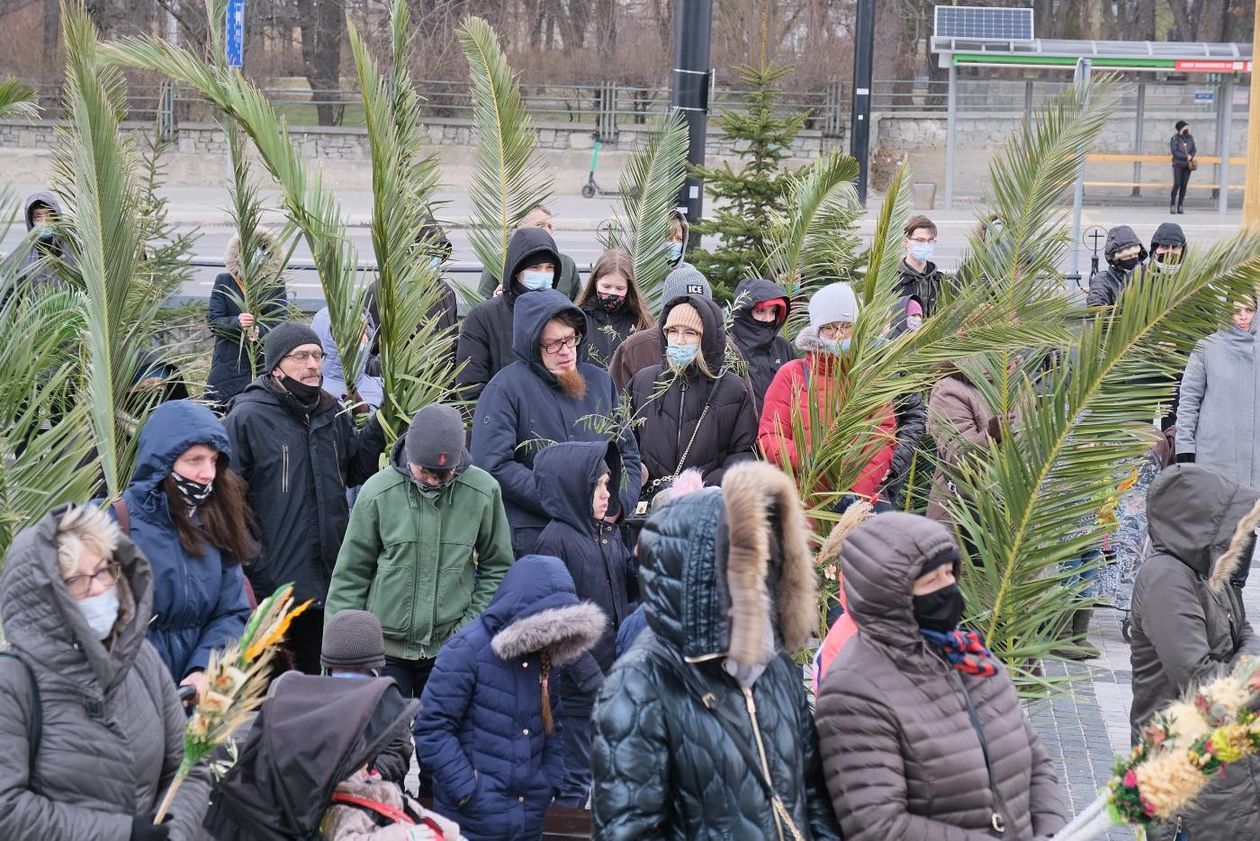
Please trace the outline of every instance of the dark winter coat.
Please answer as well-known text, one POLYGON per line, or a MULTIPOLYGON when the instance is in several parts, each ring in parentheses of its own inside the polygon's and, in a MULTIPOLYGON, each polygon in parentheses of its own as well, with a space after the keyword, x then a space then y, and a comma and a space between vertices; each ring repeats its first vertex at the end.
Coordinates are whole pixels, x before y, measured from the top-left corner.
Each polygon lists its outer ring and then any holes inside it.
POLYGON ((583 308, 587 317, 589 338, 587 351, 590 362, 608 369, 617 350, 626 339, 637 330, 639 322, 638 313, 623 305, 615 312, 609 312, 596 302, 583 308))
MULTIPOLYGON (((64 282, 54 263, 61 261, 73 266, 73 258, 62 239, 53 233, 47 240, 34 242, 22 258, 18 271, 18 284, 21 288, 36 290, 64 287, 64 282)), ((23 209, 27 233, 34 229, 33 215, 37 205, 43 205, 51 209, 59 219, 64 215, 59 199, 52 192, 40 191, 26 197, 23 209)))
POLYGON ((629 595, 636 573, 631 556, 615 525, 593 520, 591 508, 602 461, 610 468, 608 488, 618 488, 622 479, 621 459, 615 444, 598 442, 570 442, 551 445, 538 454, 534 467, 542 504, 552 519, 537 541, 534 553, 561 558, 572 577, 577 596, 600 607, 608 618, 609 626, 590 651, 562 675, 561 688, 568 716, 590 712, 589 705, 615 659, 615 637, 622 623, 633 609, 629 595), (584 699, 588 707, 578 710, 573 706, 577 698, 584 699))
POLYGON ((255 314, 260 319, 257 323, 259 337, 257 341, 242 338, 245 334, 239 323, 239 316, 243 311, 240 303, 243 292, 230 273, 223 273, 216 276, 210 295, 206 319, 215 338, 210 371, 207 378, 207 389, 213 391, 212 397, 224 403, 243 391, 253 378, 250 362, 250 354, 254 357, 255 370, 262 374, 262 341, 274 320, 284 315, 284 290, 279 286, 263 308, 264 312, 255 314))
POLYGON ((636 373, 630 387, 631 416, 643 422, 634 427, 642 460, 647 468, 649 483, 668 479, 683 469, 696 468, 702 472, 706 484, 719 486, 729 466, 756 458, 757 416, 752 396, 741 378, 725 369, 726 336, 719 307, 708 297, 693 295, 678 298, 664 306, 657 331, 660 352, 663 357, 667 343, 662 328, 674 306, 687 302, 699 312, 703 326, 700 350, 710 371, 720 374, 716 380, 704 377, 693 362, 680 372, 659 363, 636 373))
POLYGON ((769 280, 761 278, 746 278, 737 286, 734 298, 735 307, 729 334, 747 363, 748 378, 751 382, 756 412, 760 414, 765 394, 779 367, 795 358, 795 353, 790 342, 780 334, 788 314, 789 297, 781 287, 769 280), (752 317, 752 311, 758 304, 781 299, 784 303, 779 319, 772 323, 761 322, 752 317))
MULTIPOLYGON (((456 363, 456 350, 459 330, 458 305, 457 293, 448 281, 440 279, 436 299, 427 310, 423 324, 417 326, 417 332, 425 326, 432 325, 430 334, 447 336, 447 351, 444 355, 452 366, 456 363)), ((366 304, 374 339, 363 371, 370 376, 381 377, 381 362, 379 344, 379 326, 381 322, 379 307, 380 281, 376 280, 369 289, 366 304)))
MULTIPOLYGON (((894 508, 900 508, 901 497, 909 478, 910 470, 920 443, 927 432, 927 402, 922 392, 912 391, 902 395, 893 402, 896 425, 896 439, 889 466, 888 473, 883 483, 882 494, 894 508)), ((907 296, 899 299, 894 306, 889 339, 896 339, 907 331, 908 304, 917 298, 907 296)))
POLYGON ((895 512, 878 515, 855 528, 845 539, 841 559, 847 605, 858 630, 837 655, 825 677, 817 705, 818 727, 827 783, 846 841, 981 841, 989 838, 994 805, 980 740, 971 724, 959 681, 972 700, 985 735, 996 784, 1004 802, 1007 841, 1029 841, 1048 838, 1065 826, 1064 807, 1053 765, 1026 716, 1008 674, 999 662, 997 674, 988 678, 961 674, 927 646, 914 617, 911 587, 928 560, 952 552, 958 574, 958 549, 944 526, 913 515, 895 512))
POLYGON ((1177 132, 1170 139, 1170 150, 1173 166, 1184 168, 1188 167, 1189 159, 1197 155, 1197 147, 1193 136, 1188 132, 1184 134, 1177 132))
POLYGON ((544 814, 563 781, 564 771, 560 730, 561 708, 554 679, 549 692, 556 729, 548 736, 543 724, 541 654, 546 653, 553 670, 575 661, 604 632, 605 618, 596 606, 579 602, 569 573, 557 558, 527 554, 508 571, 486 612, 451 638, 443 648, 423 692, 414 730, 419 762, 433 775, 435 811, 459 822, 461 833, 471 841, 532 841, 540 837, 544 814))
POLYGON ((358 430, 350 415, 325 391, 316 410, 309 416, 265 374, 254 381, 235 401, 225 421, 237 470, 248 486, 249 500, 261 533, 261 555, 245 570, 259 600, 266 597, 282 584, 294 582, 296 600, 314 599, 322 606, 349 517, 346 489, 361 484, 376 472, 384 445, 384 435, 375 417, 358 430))
MULTIPOLYGON (((544 527, 550 519, 540 500, 538 481, 532 469, 536 453, 548 443, 568 441, 606 441, 610 437, 590 421, 594 415, 608 417, 617 411, 621 402, 606 371, 581 360, 577 367, 586 380, 586 397, 576 398, 565 395, 542 361, 539 342, 546 323, 567 310, 581 314, 562 294, 551 289, 520 296, 514 311, 514 351, 517 360, 496 374, 477 403, 472 432, 472 461, 495 477, 501 486, 508 518, 514 529, 544 527)), ((634 510, 638 500, 641 481, 639 452, 633 434, 624 426, 618 440, 626 477, 610 504, 610 515, 634 510)), ((577 348, 579 360, 584 358, 585 336, 577 348)))
MULTIPOLYGON (((133 816, 154 812, 184 756, 183 741, 186 718, 173 682, 145 633, 152 613, 150 564, 128 539, 122 538, 112 557, 123 566, 118 586, 122 610, 109 650, 99 642, 61 581, 55 537, 58 522, 69 506, 60 506, 17 536, 8 552, 0 579, 0 612, 8 645, 33 669, 41 706, 42 726, 34 769, 28 766, 32 689, 25 666, 11 658, 0 658, 0 812, 0 837, 10 841, 79 841, 129 841, 133 816)), ((209 774, 199 767, 181 788, 172 807, 171 840, 186 841, 197 838, 209 795, 209 774)))
POLYGON ((153 617, 147 635, 177 683, 195 669, 207 669, 211 652, 240 638, 251 611, 245 589, 241 562, 249 559, 226 558, 210 542, 202 541, 203 557, 190 556, 183 548, 171 516, 168 497, 161 486, 178 458, 189 448, 200 443, 230 457, 230 446, 225 428, 209 409, 199 404, 183 400, 162 404, 153 411, 141 432, 136 470, 123 498, 131 525, 130 538, 149 560, 153 579, 153 617))
POLYGON ((514 309, 521 297, 530 294, 515 278, 523 268, 539 262, 552 262, 556 267, 553 289, 560 280, 560 264, 554 241, 546 231, 538 228, 528 228, 517 232, 511 239, 505 261, 505 277, 510 279, 501 295, 487 298, 471 310, 464 319, 457 344, 456 361, 464 365, 455 379, 463 400, 475 402, 492 378, 515 359, 513 351, 514 309))
MULTIPOLYGON (((1133 672, 1133 700, 1130 718, 1135 740, 1151 716, 1198 685, 1227 672, 1240 657, 1260 655, 1260 640, 1248 622, 1237 577, 1245 579, 1251 556, 1251 546, 1231 558, 1224 553, 1236 526, 1260 499, 1260 491, 1239 485, 1197 464, 1171 466, 1155 480, 1148 495, 1148 525, 1152 551, 1141 567, 1133 589, 1131 660, 1133 672)), ((1214 778, 1183 818, 1191 839, 1230 839, 1234 841, 1260 840, 1260 759, 1254 757, 1230 766, 1222 776, 1214 778)))
MULTIPOLYGON (((567 255, 561 254, 558 257, 560 273, 554 288, 560 291, 573 302, 582 290, 581 276, 574 260, 567 255)), ((498 285, 490 273, 483 270, 478 282, 478 292, 483 299, 490 299, 498 285)), ((513 277, 515 273, 513 272, 504 276, 513 277)), ((541 229, 521 229, 525 230, 543 230, 541 229)))
MULTIPOLYGON (((1130 226, 1123 225, 1111 228, 1108 232, 1104 248, 1104 257, 1107 263, 1106 267, 1093 275, 1090 280, 1086 301, 1086 306, 1114 305, 1133 272, 1127 272, 1112 264, 1113 257, 1120 251, 1135 245, 1141 247, 1140 259, 1144 261, 1149 254, 1130 226)), ((1140 265, 1133 271, 1144 271, 1144 266, 1140 265)))
POLYGON ((922 272, 912 268, 903 257, 900 264, 897 291, 898 297, 916 296, 922 305, 924 318, 934 313, 937 307, 940 291, 945 276, 933 262, 927 261, 922 272))
POLYGON ((709 488, 674 499, 648 520, 639 543, 647 629, 614 666, 600 694, 593 719, 592 757, 594 837, 609 841, 636 839, 793 839, 790 829, 776 814, 758 776, 767 775, 797 829, 806 840, 840 838, 825 790, 813 721, 799 668, 788 655, 804 643, 816 621, 816 587, 805 522, 793 484, 780 471, 761 462, 733 467, 721 489, 709 488), (760 770, 744 757, 765 757, 760 770))

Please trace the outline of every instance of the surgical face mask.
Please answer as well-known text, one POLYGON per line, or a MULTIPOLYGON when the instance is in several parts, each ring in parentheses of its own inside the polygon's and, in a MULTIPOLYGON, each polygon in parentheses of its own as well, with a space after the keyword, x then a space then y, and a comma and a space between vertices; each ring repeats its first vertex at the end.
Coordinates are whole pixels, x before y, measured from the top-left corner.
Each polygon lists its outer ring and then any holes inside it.
POLYGON ((910 252, 911 256, 917 261, 926 262, 933 256, 936 246, 934 242, 932 243, 915 243, 911 245, 910 252))
POLYGON ((687 345, 669 343, 666 349, 666 356, 671 366, 676 369, 680 369, 691 363, 697 355, 700 346, 695 344, 687 345))
POLYGON ((914 596, 912 600, 915 619, 921 628, 941 632, 949 631, 957 627, 964 610, 964 598, 956 582, 933 592, 918 596, 914 596))
POLYGON ((683 244, 680 242, 668 241, 666 244, 666 253, 667 261, 671 263, 677 262, 681 259, 683 251, 683 244))
POLYGON ((96 596, 92 596, 76 602, 79 609, 96 639, 103 640, 111 633, 120 613, 120 606, 116 585, 108 590, 96 596))
POLYGON ((212 494, 214 487, 213 481, 203 484, 182 476, 176 472, 172 471, 171 476, 181 499, 187 507, 195 509, 206 501, 212 494))
POLYGON ((552 272, 533 270, 526 270, 522 272, 520 281, 525 290, 530 291, 539 291, 552 288, 554 276, 552 272))
POLYGON ((1115 260, 1113 264, 1118 268, 1126 272, 1129 272, 1133 270, 1139 265, 1141 261, 1140 257, 1133 257, 1120 260, 1115 260))
POLYGON ((431 256, 428 263, 430 269, 437 269, 441 266, 443 262, 443 258, 436 256, 431 256))
POLYGON ((819 339, 826 351, 832 354, 837 355, 848 352, 851 347, 851 338, 845 338, 841 339, 819 339))

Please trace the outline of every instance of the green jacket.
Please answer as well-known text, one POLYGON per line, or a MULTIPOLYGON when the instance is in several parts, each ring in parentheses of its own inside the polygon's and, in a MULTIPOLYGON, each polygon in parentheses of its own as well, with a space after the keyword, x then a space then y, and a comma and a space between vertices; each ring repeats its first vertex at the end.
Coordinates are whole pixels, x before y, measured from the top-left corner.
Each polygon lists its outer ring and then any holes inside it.
POLYGON ((357 498, 335 566, 326 603, 326 618, 346 609, 366 609, 381 621, 386 655, 409 660, 435 657, 443 643, 462 625, 482 614, 514 559, 499 484, 486 472, 472 465, 463 470, 451 485, 435 496, 422 493, 411 478, 402 456, 403 439, 398 439, 389 466, 367 480, 357 498))

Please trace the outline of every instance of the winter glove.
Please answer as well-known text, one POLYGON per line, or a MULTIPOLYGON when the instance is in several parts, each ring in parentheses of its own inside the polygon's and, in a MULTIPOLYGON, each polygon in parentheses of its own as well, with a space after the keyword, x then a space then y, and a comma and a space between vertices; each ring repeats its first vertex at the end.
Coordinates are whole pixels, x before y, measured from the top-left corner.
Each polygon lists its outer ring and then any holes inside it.
POLYGON ((172 819, 172 815, 167 815, 159 826, 154 824, 154 813, 133 816, 132 825, 129 841, 168 841, 170 830, 169 824, 172 819))
POLYGON ((1186 452, 1184 453, 1178 453, 1175 457, 1175 462, 1179 464, 1188 463, 1195 463, 1195 452, 1186 452))
POLYGON ((989 419, 987 426, 987 435, 995 442, 1000 443, 1002 438, 1001 421, 1001 417, 995 416, 989 419))

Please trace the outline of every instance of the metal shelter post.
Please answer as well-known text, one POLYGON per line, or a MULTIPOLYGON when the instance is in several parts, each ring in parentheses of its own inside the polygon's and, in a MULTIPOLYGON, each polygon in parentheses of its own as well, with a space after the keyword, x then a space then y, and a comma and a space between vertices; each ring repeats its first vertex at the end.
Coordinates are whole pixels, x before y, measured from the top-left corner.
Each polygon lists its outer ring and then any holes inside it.
POLYGON ((1243 222, 1252 232, 1260 232, 1260 71, 1260 21, 1260 3, 1256 3, 1254 11, 1253 51, 1250 80, 1248 139, 1246 150, 1245 186, 1243 212, 1243 222))
POLYGON ((949 211, 953 206, 953 191, 955 152, 956 116, 957 98, 956 94, 957 80, 957 68, 951 55, 948 71, 947 124, 945 171, 944 208, 949 211))
MULTIPOLYGON (((1134 154, 1139 155, 1143 154, 1146 89, 1146 83, 1139 73, 1137 85, 1137 100, 1136 109, 1137 113, 1134 146, 1134 154)), ((1141 192, 1140 188, 1142 164, 1139 160, 1133 164, 1133 176, 1134 186, 1132 190, 1132 196, 1140 196, 1141 192)))
MULTIPOLYGON (((1081 220, 1083 208, 1085 164, 1083 158, 1077 170, 1074 189, 1072 220, 1072 243, 1069 278, 1080 284, 1081 230, 1081 220)), ((1087 58, 1078 58, 1074 75, 1074 84, 1079 92, 1088 89, 1091 67, 1091 60, 1087 58)))
POLYGON ((1228 212, 1230 168, 1230 158, 1232 147, 1232 125, 1234 78, 1233 74, 1227 74, 1224 79, 1221 96, 1222 100, 1221 107, 1222 111, 1221 130, 1217 145, 1220 150, 1221 162, 1218 169, 1219 177, 1218 213, 1223 215, 1228 212))
POLYGON ((875 8, 874 0, 857 0, 856 35, 854 46, 854 75, 850 137, 850 154, 858 161, 859 171, 856 188, 859 201, 865 208, 867 201, 869 164, 871 93, 873 65, 875 8))
MULTIPOLYGON (((1224 125, 1224 94, 1225 86, 1223 81, 1216 84, 1215 95, 1215 132, 1214 153, 1221 158, 1224 145, 1223 139, 1224 125)), ((1215 186, 1212 192, 1212 198, 1219 200, 1222 168, 1220 162, 1213 165, 1212 175, 1215 186)))
MULTIPOLYGON (((678 0, 675 6, 675 32, 674 47, 675 65, 672 82, 671 105, 682 112, 687 123, 689 139, 688 162, 693 166, 703 166, 705 159, 710 72, 709 68, 712 19, 712 0, 678 0)), ((686 178, 679 199, 679 207, 685 207, 687 219, 693 224, 701 219, 703 204, 703 181, 690 170, 686 178)), ((698 245, 699 237, 694 237, 691 244, 698 245)))

